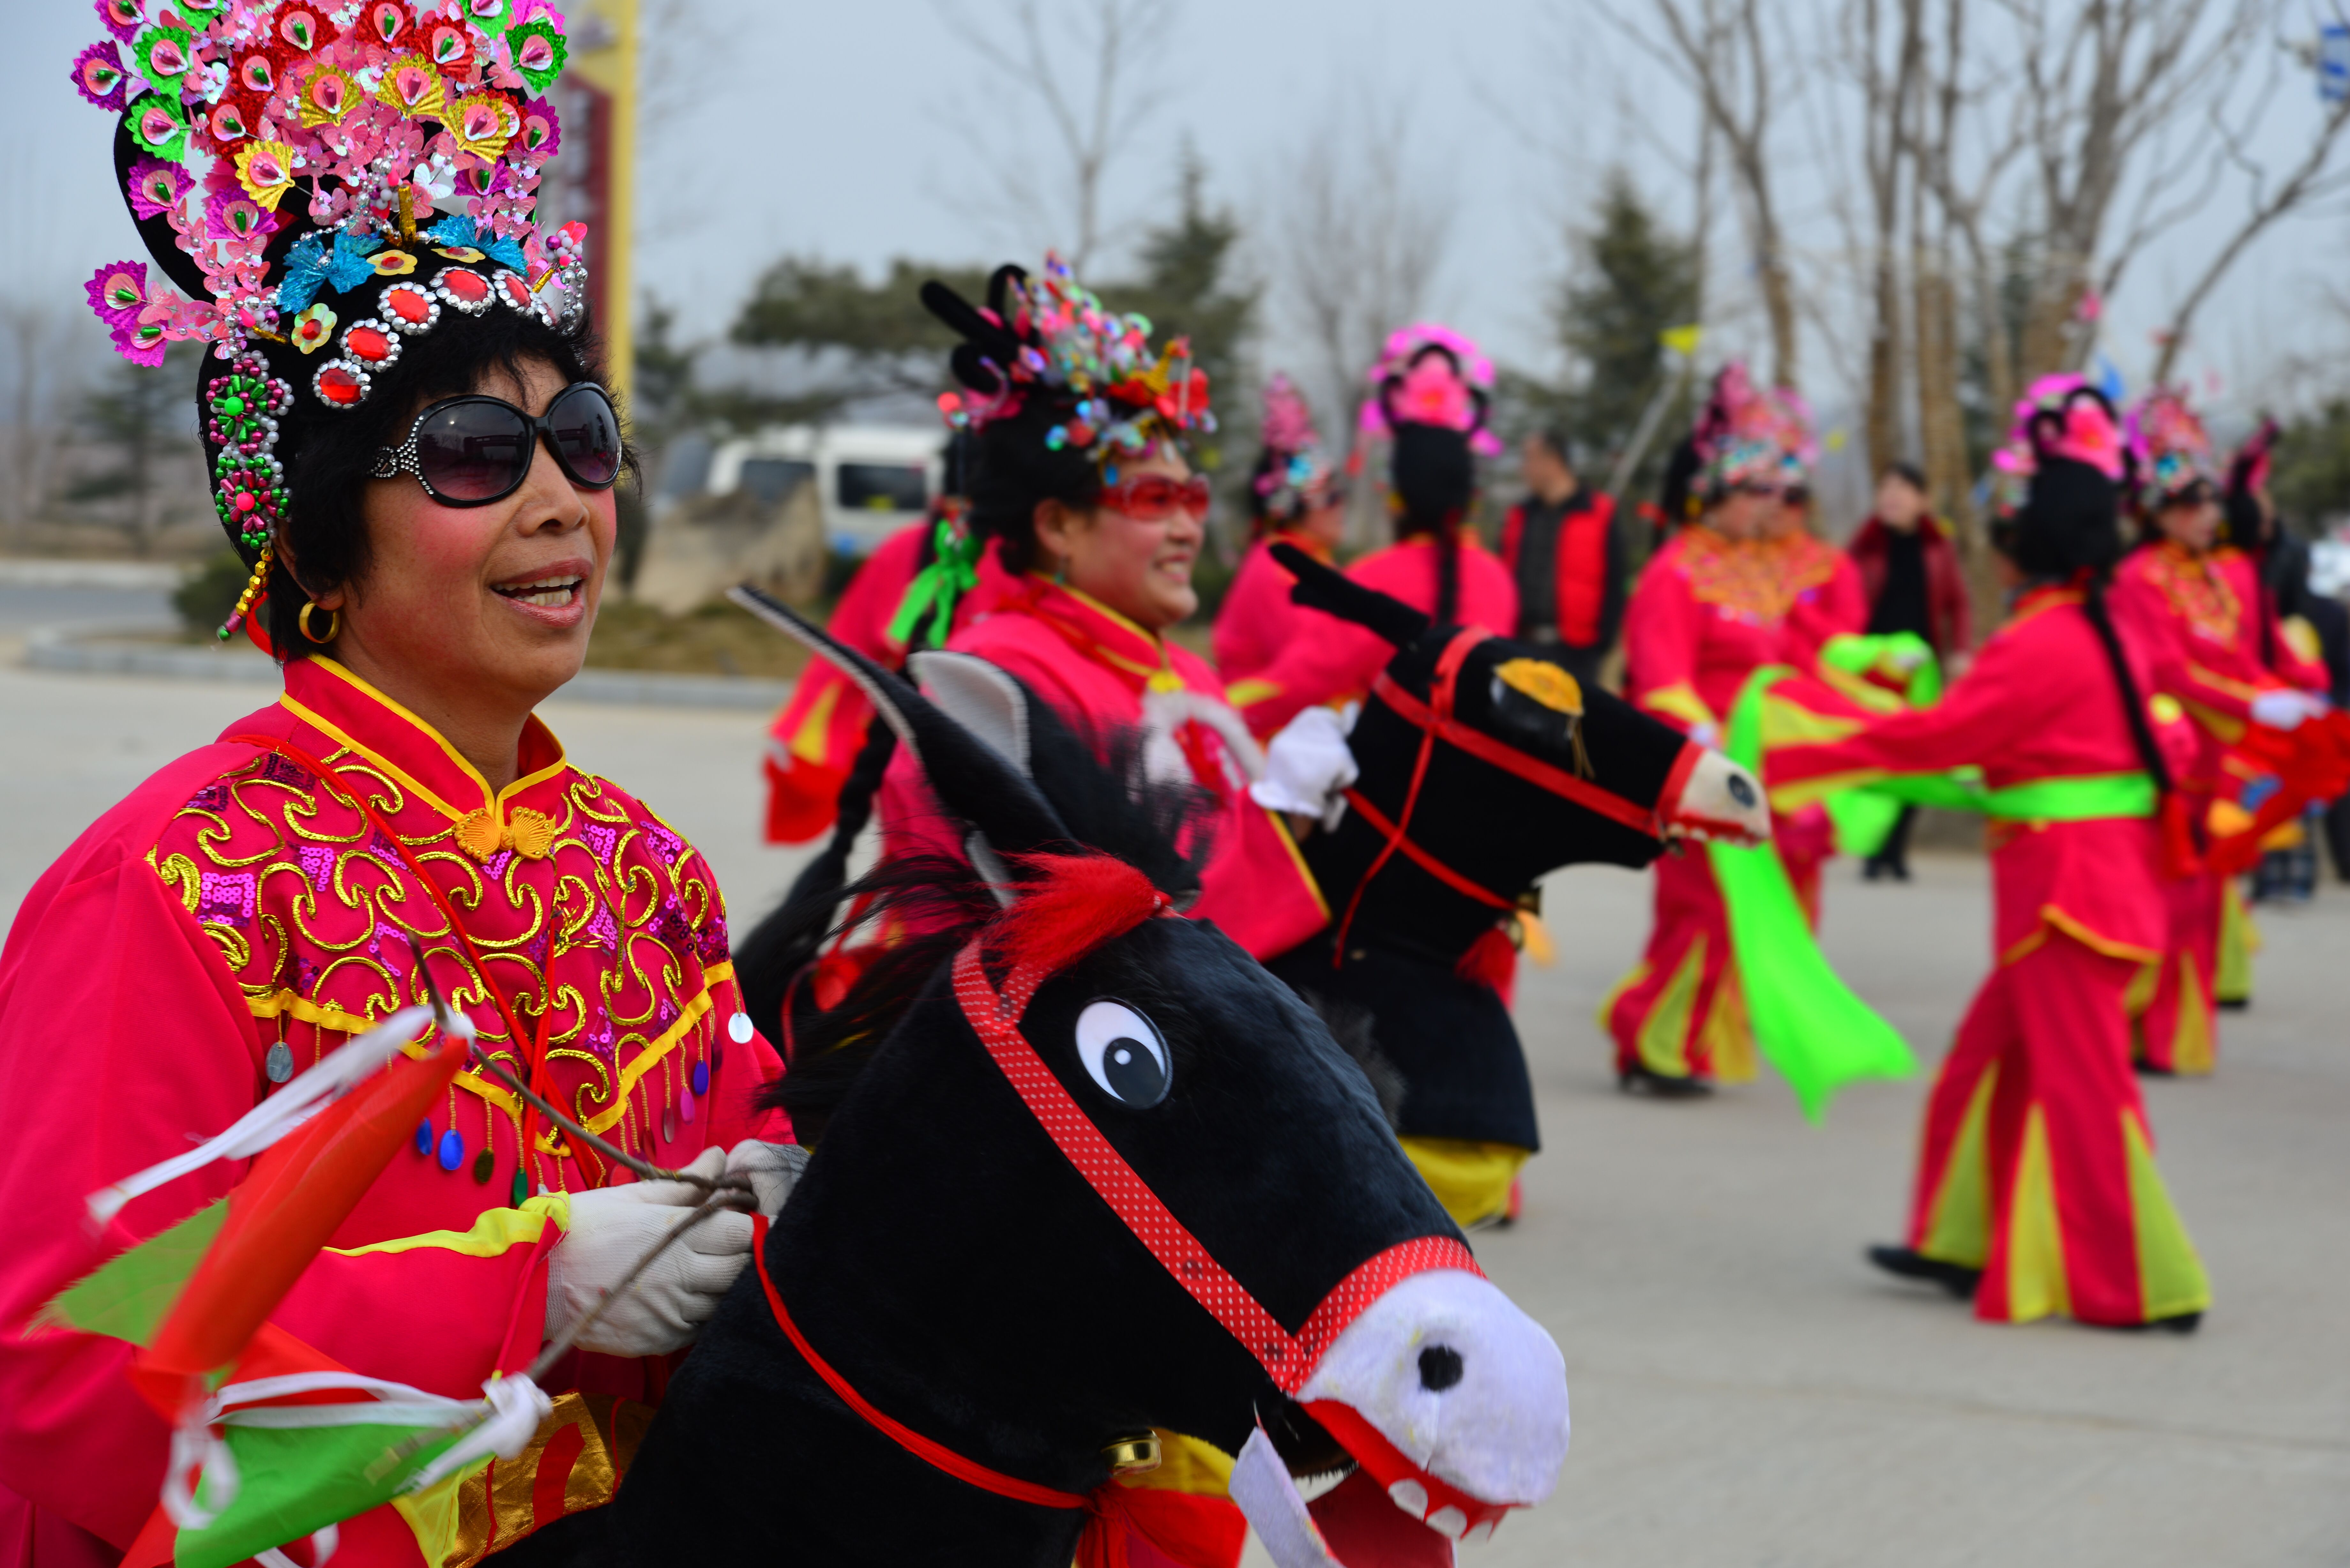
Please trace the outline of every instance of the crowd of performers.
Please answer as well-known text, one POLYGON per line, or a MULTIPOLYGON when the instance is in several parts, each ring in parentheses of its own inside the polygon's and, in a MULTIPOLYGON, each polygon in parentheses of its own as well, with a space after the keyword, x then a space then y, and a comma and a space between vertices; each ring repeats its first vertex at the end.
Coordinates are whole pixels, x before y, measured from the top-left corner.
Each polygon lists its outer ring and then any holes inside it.
MULTIPOLYGON (((355 1400, 424 1406, 531 1385, 495 1445, 394 1501, 390 1482, 342 1511, 338 1562, 463 1568, 613 1497, 673 1370, 753 1256, 754 1217, 724 1212, 640 1264, 721 1182, 774 1219, 806 1157, 769 1087, 791 1063, 795 1020, 831 1008, 905 931, 851 921, 787 973, 753 972, 705 860, 632 794, 576 767, 534 710, 578 670, 615 547, 614 487, 630 459, 593 352, 581 227, 535 221, 565 43, 550 6, 378 7, 331 38, 308 11, 235 0, 154 22, 111 0, 74 80, 118 119, 116 169, 149 258, 99 268, 87 292, 126 358, 154 366, 175 339, 204 347, 196 395, 220 521, 252 574, 229 623, 284 665, 284 693, 104 811, 26 896, 0 956, 0 1085, 17 1131, 0 1169, 0 1564, 232 1563, 289 1539, 263 1504, 300 1466, 285 1449, 218 1511, 229 1438, 347 1428, 355 1400), (306 1121, 286 1089, 390 1017, 424 1032, 387 1075, 431 1092, 388 1122, 400 1152, 336 1199, 324 1177, 253 1196, 247 1158, 306 1121)), ((955 331, 948 487, 931 516, 865 561, 830 618, 839 640, 920 680, 1014 679, 1136 785, 1201 867, 1191 905, 1255 960, 1364 961, 1311 867, 1313 838, 1367 811, 1347 736, 1399 643, 1292 600, 1300 575, 1339 557, 1349 484, 1378 483, 1388 533, 1344 576, 1470 643, 1513 639, 1491 695, 1579 747, 1586 691, 1611 681, 1666 727, 1679 785, 1730 747, 1768 788, 1774 857, 1809 920, 1838 843, 1900 877, 1908 806, 1957 802, 1991 817, 1994 960, 1930 1096, 1909 1234, 1877 1262, 1971 1296, 1982 1317, 2192 1325, 2210 1291, 2158 1174, 2135 1073, 2210 1073, 2217 1003, 2245 982, 2233 877, 2319 788, 2332 679, 2289 587, 2259 437, 2224 475, 2185 400, 2158 392, 2125 421, 2077 377, 2035 386, 2002 457, 2003 622, 1976 645, 1964 562, 1901 468, 1848 553, 1811 531, 1811 418, 1798 398, 1726 369, 1678 452, 1652 527, 1578 480, 1564 434, 1532 435, 1495 549, 1478 526, 1493 369, 1469 339, 1430 324, 1399 329, 1370 372, 1361 425, 1380 472, 1339 463, 1294 387, 1273 378, 1248 491, 1253 528, 1204 659, 1169 634, 1194 616, 1211 488, 1192 460, 1213 419, 1204 375, 1054 263, 998 270, 981 302, 929 284, 923 303, 955 331)), ((1507 1220, 1539 1132, 1507 1004, 1517 953, 1547 941, 1533 899, 1496 911, 1457 963, 1399 950, 1360 964, 1388 1001, 1358 1052, 1412 1161, 1461 1226, 1507 1220)), ((1755 1072, 1735 910, 1704 853, 1657 861, 1654 929, 1604 1013, 1625 1088, 1682 1102, 1755 1072)), ((768 835, 834 840, 807 875, 839 888, 856 835, 878 823, 883 866, 940 855, 1005 879, 983 839, 962 838, 855 683, 816 663, 773 728, 768 835)), ((1201 1501, 1134 1563, 1234 1562, 1229 1455, 1169 1438, 1167 1463, 1134 1485, 1201 1501)), ((1728 766, 1708 775, 1744 804, 1752 839, 1764 805, 1728 766)))
MULTIPOLYGON (((1524 493, 1490 547, 1476 524, 1472 452, 1500 450, 1483 421, 1490 367, 1459 335, 1426 325, 1399 332, 1372 376, 1366 429, 1386 438, 1388 540, 1346 565, 1347 575, 1433 616, 1537 646, 1585 680, 1617 680, 1638 708, 1715 748, 1759 671, 1793 672, 1760 708, 1774 851, 1807 920, 1818 924, 1824 865, 1840 847, 1861 857, 1866 877, 1908 879, 1907 838, 1921 802, 1984 813, 1997 893, 1992 972, 1960 1025, 1930 1103, 1908 1238, 1869 1254, 1879 1266, 1970 1295, 1982 1317, 2193 1327, 2209 1299, 2200 1266, 2164 1190, 2135 1075, 2210 1073, 2220 1003, 2248 996, 2251 931, 2236 875, 2304 831, 2293 735, 2329 709, 2338 608, 2293 593, 2268 562, 2284 543, 2265 483, 2271 428, 2250 439, 2224 472, 2184 395, 2164 388, 2123 415, 2074 376, 2035 385, 1997 460, 2000 625, 1978 643, 1967 564, 1914 466, 1890 464, 1848 549, 1825 545, 1812 525, 1813 419, 1800 398, 1727 366, 1669 464, 1660 504, 1634 514, 1578 482, 1564 435, 1536 431, 1520 452, 1524 493)), ((1374 636, 1292 603, 1275 543, 1331 563, 1342 545, 1347 485, 1294 385, 1276 375, 1264 392, 1262 450, 1248 477, 1252 534, 1213 624, 1214 669, 1163 635, 1190 614, 1209 490, 1179 459, 1117 463, 1117 517, 1072 532, 1066 511, 1092 477, 1027 451, 1015 467, 983 439, 976 475, 863 568, 833 626, 880 659, 900 661, 922 641, 989 658, 1098 733, 1134 724, 1229 812, 1201 907, 1267 959, 1327 919, 1294 846, 1345 807, 1327 757, 1391 649, 1374 636)), ((1690 1100, 1758 1072, 1729 907, 1706 855, 1670 853, 1656 862, 1650 936, 1600 1012, 1626 1091, 1690 1100)), ((769 770, 772 831, 788 839, 826 826, 868 718, 853 687, 817 667, 776 722, 769 770)), ((1506 1222, 1518 1208, 1517 1168, 1537 1144, 1528 1103, 1434 1131, 1404 1127, 1405 1147, 1462 1224, 1506 1222)), ((920 842, 920 804, 882 780, 883 850, 920 842)))

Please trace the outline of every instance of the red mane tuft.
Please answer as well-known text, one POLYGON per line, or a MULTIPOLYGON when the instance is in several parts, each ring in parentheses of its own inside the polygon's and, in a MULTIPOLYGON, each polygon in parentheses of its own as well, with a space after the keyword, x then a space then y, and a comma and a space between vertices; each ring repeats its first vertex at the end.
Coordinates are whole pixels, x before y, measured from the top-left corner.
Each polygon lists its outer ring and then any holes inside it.
POLYGON ((1167 908, 1169 901, 1139 869, 1107 855, 1092 854, 1076 856, 1035 855, 1016 858, 1014 888, 1020 897, 992 923, 986 938, 989 953, 1014 968, 1035 968, 1045 973, 1057 971, 1167 908))

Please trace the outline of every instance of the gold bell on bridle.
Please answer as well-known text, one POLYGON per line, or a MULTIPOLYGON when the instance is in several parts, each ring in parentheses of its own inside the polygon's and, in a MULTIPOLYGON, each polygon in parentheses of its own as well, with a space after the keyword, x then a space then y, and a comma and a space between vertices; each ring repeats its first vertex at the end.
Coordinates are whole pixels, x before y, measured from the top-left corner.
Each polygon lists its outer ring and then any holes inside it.
POLYGON ((1146 1432, 1139 1435, 1121 1438, 1106 1446, 1103 1451, 1114 1476, 1136 1475, 1157 1469, 1161 1464, 1162 1457, 1160 1441, 1155 1432, 1146 1432))

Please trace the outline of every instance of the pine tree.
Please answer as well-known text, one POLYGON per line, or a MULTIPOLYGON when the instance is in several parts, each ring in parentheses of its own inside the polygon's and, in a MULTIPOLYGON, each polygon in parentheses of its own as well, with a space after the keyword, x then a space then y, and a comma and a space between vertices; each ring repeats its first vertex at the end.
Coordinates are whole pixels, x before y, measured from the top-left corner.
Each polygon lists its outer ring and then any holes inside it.
POLYGON ((129 536, 134 554, 146 555, 165 520, 164 466, 170 459, 195 449, 191 398, 198 344, 172 344, 163 366, 151 368, 119 361, 111 366, 100 387, 84 396, 79 408, 82 442, 104 454, 105 463, 68 489, 67 499, 74 503, 119 502, 114 521, 129 536))
MULTIPOLYGON (((1552 320, 1571 368, 1565 387, 1545 389, 1520 381, 1519 394, 1541 418, 1559 423, 1582 460, 1582 478, 1596 485, 1628 442, 1651 399, 1679 369, 1662 344, 1663 333, 1699 319, 1700 270, 1699 244, 1667 229, 1627 175, 1619 170, 1608 177, 1589 226, 1573 235, 1574 269, 1558 284, 1552 320)), ((1673 441, 1688 424, 1690 397, 1684 394, 1669 408, 1627 487, 1632 499, 1653 494, 1673 441)))

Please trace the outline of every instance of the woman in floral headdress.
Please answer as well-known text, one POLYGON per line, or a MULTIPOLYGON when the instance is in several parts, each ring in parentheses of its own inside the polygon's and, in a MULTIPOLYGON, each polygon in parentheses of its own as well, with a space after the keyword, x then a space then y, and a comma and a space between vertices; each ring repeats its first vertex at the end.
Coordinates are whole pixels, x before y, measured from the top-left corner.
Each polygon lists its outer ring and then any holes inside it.
MULTIPOLYGON (((1213 427, 1207 384, 1180 339, 1154 349, 1141 317, 1111 313, 1051 256, 1041 276, 1007 265, 993 275, 983 312, 936 282, 924 286, 924 303, 963 337, 951 361, 964 390, 947 399, 950 418, 973 431, 975 449, 967 522, 976 537, 991 542, 1016 586, 946 643, 949 650, 974 654, 1017 677, 1077 730, 1106 743, 1118 730, 1140 730, 1145 767, 1154 777, 1195 785, 1213 798, 1211 848, 1193 916, 1212 919, 1253 955, 1282 952, 1327 922, 1320 895, 1281 821, 1249 796, 1264 761, 1207 663, 1164 636, 1198 607, 1191 573, 1204 537, 1209 485, 1190 468, 1185 441, 1213 427)), ((961 844, 940 841, 941 822, 910 759, 899 758, 884 786, 880 808, 887 853, 916 848, 961 854, 961 844)))
MULTIPOLYGON (((99 10, 116 35, 75 63, 84 93, 121 115, 116 162, 151 261, 101 267, 88 292, 127 358, 157 364, 172 339, 203 344, 198 404, 220 520, 253 573, 229 624, 278 657, 285 691, 109 807, 32 888, 0 955, 0 1090, 13 1140, 0 1185, 10 1236, 0 1280, 0 1562, 161 1563, 174 1554, 174 1516, 158 1509, 171 1454, 211 1440, 203 1404, 158 1414, 127 1377, 139 1330, 119 1316, 20 1336, 28 1316, 82 1275, 238 1189, 243 1161, 212 1162, 134 1198, 93 1235, 85 1199, 237 1123, 355 1035, 437 992, 471 1019, 483 1053, 606 1140, 658 1168, 783 1171, 758 1140, 788 1133, 751 1098, 779 1064, 742 1013, 720 890, 706 861, 639 800, 573 765, 534 708, 579 670, 611 557, 624 445, 588 328, 583 230, 536 228, 533 192, 559 137, 546 94, 567 46, 546 5, 353 6, 339 32, 323 9, 267 0, 149 8, 110 0, 99 10)), ((705 1189, 637 1180, 469 1065, 278 1300, 232 1377, 298 1373, 346 1402, 367 1387, 476 1401, 587 1315, 705 1189)), ((657 1262, 543 1382, 554 1403, 525 1444, 462 1469, 431 1493, 343 1520, 335 1562, 356 1568, 469 1561, 610 1495, 673 1364, 749 1257, 749 1217, 716 1217, 657 1262)), ((228 1480, 208 1464, 203 1493, 224 1509, 228 1480)))
POLYGON ((1938 705, 1851 722, 1844 735, 1771 751, 1765 779, 1781 809, 1867 780, 1977 766, 1987 787, 1994 891, 1993 969, 1961 1023, 1929 1102, 1906 1242, 1868 1250, 1877 1266, 1972 1299, 1977 1317, 2014 1323, 2061 1314, 2092 1324, 2192 1331, 2210 1300, 2208 1280, 2154 1163, 2153 1136, 2130 1068, 2126 993, 2162 940, 2160 802, 2171 770, 2144 701, 2160 657, 2106 600, 2105 578, 2121 550, 2115 506, 2121 463, 2110 405, 2076 376, 2035 385, 2001 469, 2027 488, 1996 534, 2013 596, 2011 616, 1938 705))
MULTIPOLYGON (((2137 471, 2133 504, 2140 522, 2142 539, 2116 574, 2116 605, 2167 640, 2178 676, 2158 698, 2166 720, 2195 736, 2194 759, 2180 779, 2199 836, 2207 826, 2211 798, 2225 785, 2223 753, 2241 734, 2249 703, 2272 722, 2320 711, 2328 681, 2322 667, 2301 658, 2282 632, 2251 557, 2220 539, 2222 514, 2210 443, 2201 422, 2179 390, 2157 388, 2130 413, 2130 451, 2137 471)), ((2171 922, 2157 982, 2138 1023, 2141 1068, 2158 1075, 2210 1073, 2216 1057, 2218 989, 2223 969, 2249 970, 2249 923, 2230 878, 2188 865, 2165 884, 2171 922)))
MULTIPOLYGON (((1503 637, 1514 630, 1517 592, 1506 568, 1486 549, 1469 517, 1476 492, 1474 453, 1498 453, 1501 443, 1484 425, 1493 372, 1472 341, 1446 327, 1422 323, 1397 331, 1370 375, 1375 395, 1364 405, 1362 426, 1392 440, 1389 504, 1397 542, 1348 567, 1352 579, 1409 603, 1443 625, 1479 626, 1503 637)), ((1259 737, 1273 735, 1305 709, 1359 697, 1393 653, 1392 646, 1363 628, 1331 621, 1310 637, 1294 639, 1272 664, 1232 684, 1228 695, 1259 737)))
POLYGON ((1325 564, 1330 562, 1342 540, 1345 523, 1345 489, 1324 451, 1308 406, 1285 375, 1275 373, 1263 393, 1263 449, 1249 480, 1253 538, 1219 608, 1212 647, 1220 676, 1231 685, 1267 667, 1292 642, 1302 623, 1319 630, 1327 618, 1296 607, 1288 597, 1295 579, 1268 553, 1273 543, 1290 543, 1325 564))
MULTIPOLYGON (((1694 431, 1669 465, 1668 491, 1684 524, 1649 561, 1634 592, 1626 617, 1627 694, 1638 707, 1717 747, 1737 692, 1752 670, 1788 657, 1789 574, 1781 551, 1764 541, 1783 515, 1793 436, 1783 406, 1752 389, 1741 364, 1722 369, 1694 431)), ((1615 1040, 1619 1083, 1667 1096, 1702 1095, 1714 1080, 1753 1076, 1753 1047, 1731 959, 1727 913, 1708 862, 1700 856, 1668 856, 1656 862, 1654 925, 1639 964, 1609 997, 1601 1016, 1615 1040)))

